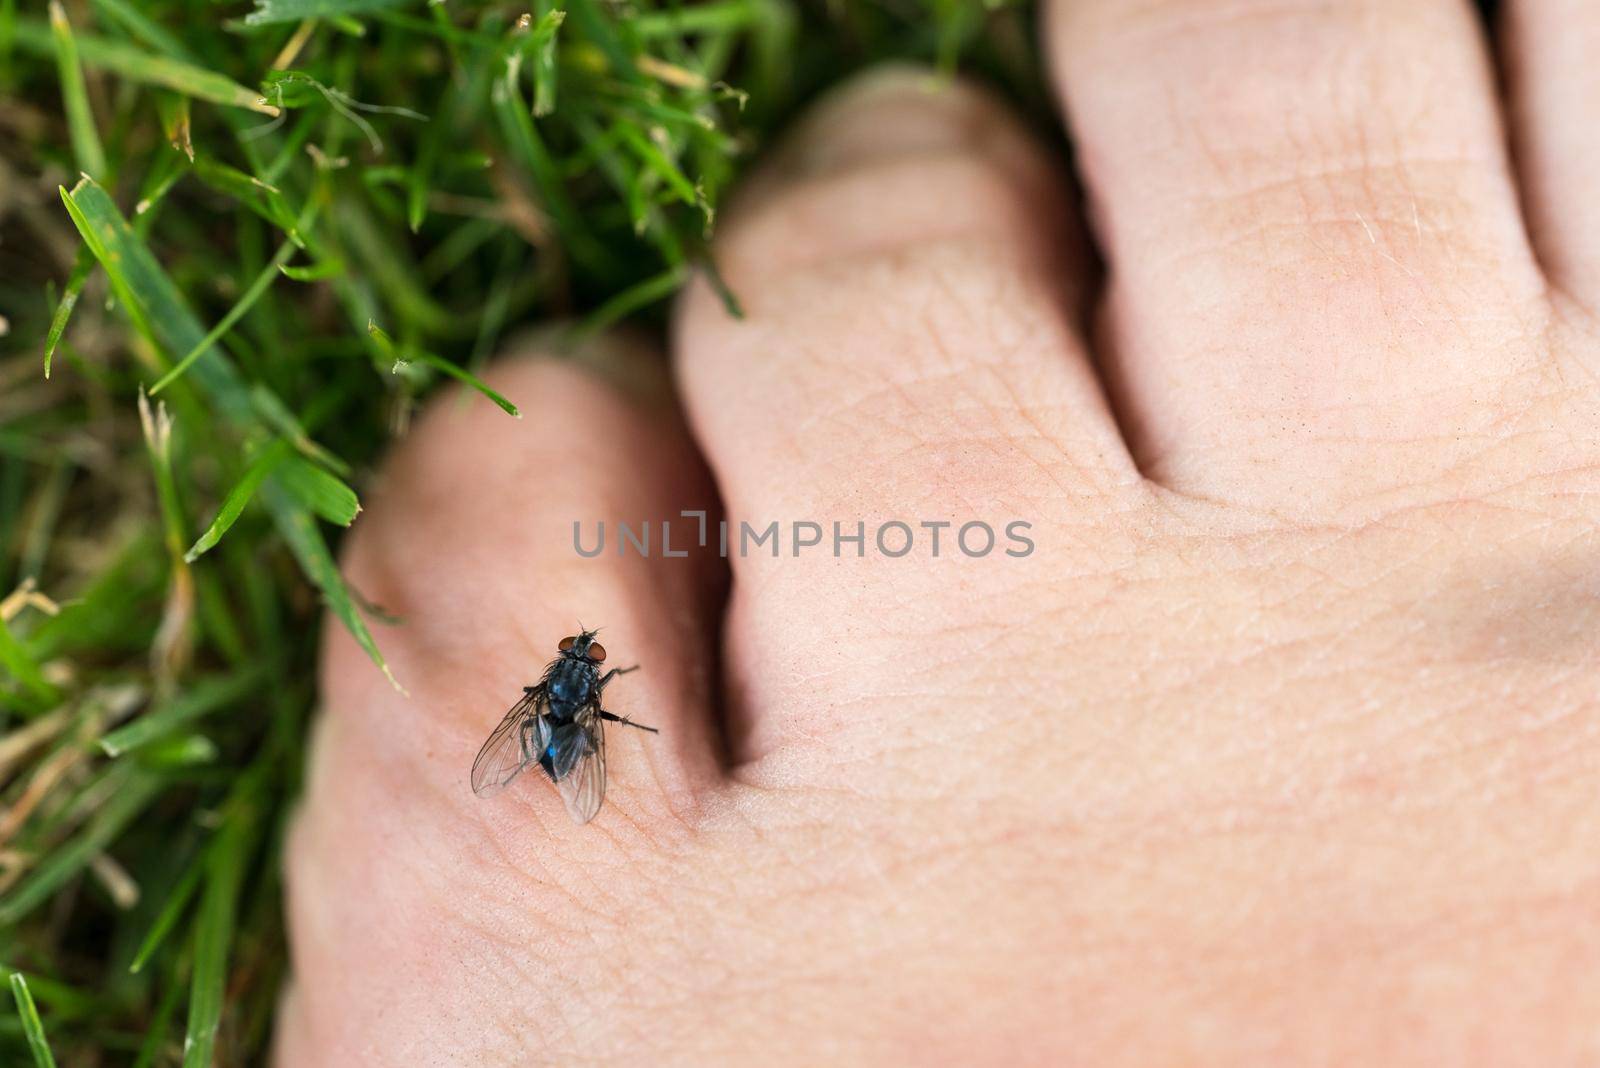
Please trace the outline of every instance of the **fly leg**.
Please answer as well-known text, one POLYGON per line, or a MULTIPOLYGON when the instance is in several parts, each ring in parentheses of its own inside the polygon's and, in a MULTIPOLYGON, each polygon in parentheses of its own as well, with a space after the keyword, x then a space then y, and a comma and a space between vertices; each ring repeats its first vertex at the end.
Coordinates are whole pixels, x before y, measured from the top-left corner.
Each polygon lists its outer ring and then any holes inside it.
POLYGON ((611 679, 616 676, 638 670, 640 665, 634 665, 627 668, 614 668, 607 672, 604 676, 600 678, 598 685, 602 690, 611 679))
POLYGON ((603 720, 617 723, 654 733, 659 733, 659 729, 636 723, 630 719, 602 710, 598 710, 599 717, 603 720))
MULTIPOLYGON (((597 713, 602 720, 618 723, 654 733, 659 733, 658 729, 635 723, 628 719, 597 708, 597 713)), ((602 691, 608 682, 616 676, 638 670, 639 665, 635 665, 625 668, 613 668, 600 678, 597 688, 602 691)))

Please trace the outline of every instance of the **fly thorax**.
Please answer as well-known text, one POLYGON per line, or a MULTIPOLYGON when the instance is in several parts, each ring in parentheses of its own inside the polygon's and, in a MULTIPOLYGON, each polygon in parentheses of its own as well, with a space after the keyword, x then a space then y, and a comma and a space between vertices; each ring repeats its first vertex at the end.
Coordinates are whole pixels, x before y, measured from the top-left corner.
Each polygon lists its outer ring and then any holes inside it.
POLYGON ((586 701, 589 697, 590 685, 588 674, 583 665, 569 661, 559 665, 548 681, 549 700, 553 709, 565 713, 586 701))

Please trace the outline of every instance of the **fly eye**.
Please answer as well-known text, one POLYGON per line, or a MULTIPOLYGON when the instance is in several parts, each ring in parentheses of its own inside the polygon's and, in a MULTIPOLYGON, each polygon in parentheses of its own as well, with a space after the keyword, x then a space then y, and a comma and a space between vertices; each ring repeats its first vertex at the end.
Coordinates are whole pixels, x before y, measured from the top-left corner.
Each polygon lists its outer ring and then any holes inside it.
POLYGON ((597 663, 604 662, 607 655, 606 651, 603 646, 592 641, 588 650, 588 658, 597 663))
POLYGON ((562 639, 558 646, 558 650, 564 652, 570 650, 576 641, 576 636, 569 636, 562 639))

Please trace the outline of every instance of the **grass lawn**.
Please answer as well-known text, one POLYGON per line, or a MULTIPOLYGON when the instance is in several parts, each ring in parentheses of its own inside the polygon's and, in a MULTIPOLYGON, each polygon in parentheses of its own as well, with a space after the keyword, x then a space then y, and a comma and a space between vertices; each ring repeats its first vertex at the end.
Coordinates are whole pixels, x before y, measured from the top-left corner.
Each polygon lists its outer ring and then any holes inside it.
MULTIPOLYGON (((0 0, 0 765, 0 959, 18 1010, 0 1013, 0 1064, 241 1064, 263 1061, 286 964, 278 864, 286 817, 300 786, 319 620, 352 630, 381 672, 387 617, 341 581, 334 557, 377 458, 441 381, 473 377, 514 329, 552 321, 580 334, 627 318, 656 329, 686 275, 703 270, 718 203, 745 163, 795 109, 826 86, 881 58, 908 57, 988 78, 1042 119, 1049 115, 1027 7, 960 0, 714 0, 704 3, 530 0, 534 5, 408 0, 0 0)), ((508 416, 539 398, 505 397, 508 416)))

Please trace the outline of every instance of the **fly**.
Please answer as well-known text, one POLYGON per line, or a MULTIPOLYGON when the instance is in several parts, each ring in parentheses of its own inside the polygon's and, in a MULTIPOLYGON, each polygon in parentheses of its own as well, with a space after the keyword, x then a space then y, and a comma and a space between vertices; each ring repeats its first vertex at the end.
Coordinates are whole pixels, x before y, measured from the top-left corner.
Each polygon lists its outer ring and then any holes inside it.
POLYGON ((483 745, 472 766, 471 785, 477 796, 490 796, 505 787, 524 769, 537 764, 557 787, 572 818, 580 825, 592 819, 602 806, 606 781, 604 722, 610 721, 657 733, 657 729, 638 724, 600 708, 602 690, 615 677, 638 668, 614 668, 601 676, 599 666, 606 660, 606 649, 595 640, 596 631, 584 631, 560 640, 557 656, 546 668, 538 684, 525 687, 523 696, 508 712, 483 745))

